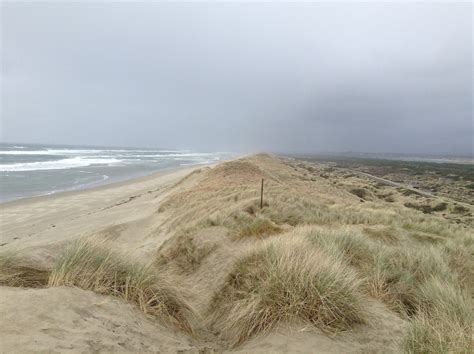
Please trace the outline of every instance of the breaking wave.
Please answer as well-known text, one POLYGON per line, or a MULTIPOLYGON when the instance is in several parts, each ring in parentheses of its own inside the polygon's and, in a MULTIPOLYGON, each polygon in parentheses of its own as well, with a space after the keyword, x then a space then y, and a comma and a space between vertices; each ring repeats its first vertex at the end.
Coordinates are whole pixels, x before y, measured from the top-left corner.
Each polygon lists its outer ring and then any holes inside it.
POLYGON ((30 162, 26 163, 22 163, 4 164, 0 165, 0 171, 24 171, 47 170, 55 170, 68 169, 80 167, 84 167, 92 165, 105 165, 118 164, 123 161, 116 159, 94 159, 79 157, 73 157, 75 158, 70 158, 53 161, 30 162))

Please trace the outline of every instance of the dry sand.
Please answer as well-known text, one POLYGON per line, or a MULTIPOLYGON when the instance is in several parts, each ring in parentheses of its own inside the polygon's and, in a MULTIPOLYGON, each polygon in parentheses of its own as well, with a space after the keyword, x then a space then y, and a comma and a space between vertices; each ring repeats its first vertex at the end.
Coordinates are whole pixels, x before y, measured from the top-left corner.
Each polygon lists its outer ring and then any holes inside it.
POLYGON ((0 204, 0 228, 1 232, 0 245, 1 249, 34 250, 41 245, 41 252, 54 251, 64 243, 81 236, 101 234, 106 238, 118 241, 116 246, 128 251, 147 252, 151 241, 153 249, 162 242, 167 236, 155 231, 160 224, 160 220, 155 215, 160 203, 173 189, 174 185, 191 172, 200 167, 191 167, 156 173, 150 176, 81 191, 67 192, 46 196, 31 198, 0 204))
POLYGON ((0 287, 0 315, 1 351, 6 353, 31 351, 48 352, 63 352, 67 351, 80 352, 114 352, 118 351, 135 352, 158 352, 188 351, 194 347, 186 336, 156 323, 150 320, 134 307, 113 297, 98 295, 92 292, 74 288, 25 289, 0 287))

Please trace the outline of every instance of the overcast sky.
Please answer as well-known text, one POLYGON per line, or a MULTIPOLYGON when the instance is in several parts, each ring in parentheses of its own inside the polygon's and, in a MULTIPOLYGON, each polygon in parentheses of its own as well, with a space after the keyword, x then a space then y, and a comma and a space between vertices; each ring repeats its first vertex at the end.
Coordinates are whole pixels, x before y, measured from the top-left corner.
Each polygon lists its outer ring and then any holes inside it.
POLYGON ((455 4, 441 3, 233 3, 87 3, 21 3, 3 2, 1 10, 2 50, 1 141, 183 148, 220 151, 290 151, 294 152, 339 151, 463 154, 472 154, 473 143, 472 28, 472 4, 468 2, 455 4))

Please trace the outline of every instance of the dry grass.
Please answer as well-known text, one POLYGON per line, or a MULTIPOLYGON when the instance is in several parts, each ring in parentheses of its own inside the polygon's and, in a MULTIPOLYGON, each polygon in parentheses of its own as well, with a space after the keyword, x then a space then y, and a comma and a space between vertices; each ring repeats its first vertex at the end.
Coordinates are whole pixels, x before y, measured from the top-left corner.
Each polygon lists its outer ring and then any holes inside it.
POLYGON ((24 257, 20 257, 12 252, 4 252, 0 254, 0 285, 4 286, 17 287, 39 288, 47 286, 50 270, 39 267, 33 264, 33 262, 24 257))
POLYGON ((468 354, 473 352, 472 335, 471 336, 472 328, 465 328, 461 326, 457 322, 445 317, 441 317, 439 313, 434 314, 430 311, 421 313, 411 321, 409 329, 404 342, 404 350, 408 353, 459 353, 468 354))
POLYGON ((454 286, 441 280, 436 277, 433 277, 425 282, 419 289, 418 294, 420 300, 417 314, 411 322, 408 333, 404 341, 405 350, 410 353, 472 353, 473 348, 472 336, 473 324, 472 305, 467 294, 465 294, 454 286))
MULTIPOLYGON (((251 217, 258 216, 278 226, 295 226, 305 224, 332 225, 351 224, 374 224, 391 222, 384 210, 361 210, 358 201, 339 205, 335 208, 331 207, 334 202, 331 195, 322 196, 318 188, 323 188, 311 180, 296 178, 297 174, 288 166, 273 158, 264 156, 243 159, 224 163, 206 173, 201 174, 201 178, 197 183, 174 194, 162 204, 162 210, 172 210, 168 224, 171 231, 186 225, 191 228, 204 223, 205 220, 212 220, 215 225, 220 225, 239 232, 239 228, 242 224, 244 227, 252 221, 251 217), (256 206, 256 199, 260 195, 260 179, 265 177, 265 208, 261 211, 256 206)), ((334 192, 341 201, 347 199, 347 193, 343 191, 335 191, 333 186, 324 186, 324 192, 330 193, 334 192)))
MULTIPOLYGON (((177 266, 180 271, 187 273, 195 271, 200 266, 202 262, 217 246, 216 244, 200 244, 196 243, 192 235, 184 234, 172 240, 174 242, 168 247, 164 247, 160 248, 156 261, 157 266, 163 266, 172 264, 177 266)), ((166 242, 164 246, 167 246, 166 242)))
POLYGON ((360 198, 365 200, 368 199, 370 194, 369 193, 366 189, 362 188, 353 188, 355 189, 351 189, 350 192, 360 198))
MULTIPOLYGON (((425 334, 445 333, 444 344, 437 348, 458 351, 467 345, 465 331, 458 331, 465 325, 454 318, 441 319, 442 307, 449 308, 441 299, 453 303, 464 301, 466 291, 471 294, 474 288, 474 241, 471 228, 463 228, 440 218, 411 211, 403 206, 404 202, 416 201, 414 197, 402 195, 393 188, 390 193, 391 204, 382 199, 369 198, 368 193, 373 188, 362 179, 338 177, 337 171, 331 171, 329 178, 322 178, 327 169, 317 168, 302 168, 264 156, 247 158, 237 162, 225 163, 203 175, 201 180, 190 189, 172 196, 168 202, 173 208, 171 227, 188 223, 194 228, 219 225, 246 242, 294 229, 303 233, 310 242, 303 247, 300 238, 289 238, 287 233, 267 239, 258 247, 239 260, 223 285, 215 292, 210 308, 212 326, 233 343, 241 343, 254 334, 268 331, 278 322, 293 316, 323 328, 338 327, 338 323, 357 323, 347 320, 333 308, 328 309, 319 300, 319 280, 331 278, 330 284, 337 283, 343 293, 351 293, 344 285, 349 278, 357 285, 356 299, 362 291, 386 304, 410 323, 410 331, 407 335, 405 350, 434 352, 435 347, 416 346, 412 343, 423 343, 425 334), (439 292, 439 299, 429 308, 422 305, 427 301, 425 289, 433 278, 445 285, 447 293, 439 292), (262 177, 266 178, 265 187, 266 208, 256 208, 260 182, 262 177), (347 190, 364 190, 365 203, 347 196, 347 190), (325 311, 338 314, 333 321, 325 321, 325 311), (449 300, 450 292, 457 294, 449 300), (301 274, 309 274, 306 280, 301 274), (301 289, 313 289, 307 293, 301 289), (437 322, 444 323, 435 328, 437 322)), ((344 308, 345 296, 326 287, 331 303, 344 308)), ((352 317, 355 312, 347 311, 349 318, 364 318, 364 311, 359 307, 360 315, 352 317)), ((472 308, 460 306, 463 312, 472 314, 472 308)), ((444 206, 434 208, 442 212, 444 206)))
POLYGON ((50 286, 72 286, 93 291, 100 294, 116 296, 135 304, 147 315, 159 317, 165 316, 178 327, 188 332, 193 332, 187 317, 193 312, 182 296, 182 290, 176 288, 170 280, 158 275, 156 271, 150 266, 129 262, 103 245, 93 243, 87 240, 81 240, 72 244, 58 259, 51 273, 48 284, 50 286))
POLYGON ((416 216, 412 216, 408 218, 403 223, 403 228, 410 231, 417 231, 444 237, 447 238, 453 238, 462 237, 467 233, 461 227, 448 223, 436 218, 422 217, 424 218, 417 218, 416 216))
POLYGON ((397 242, 401 239, 400 238, 397 231, 392 227, 381 227, 383 228, 378 228, 374 229, 370 228, 364 228, 364 233, 365 233, 370 237, 375 240, 377 240, 393 244, 397 242))
POLYGON ((360 269, 367 270, 373 265, 373 256, 376 251, 376 245, 364 235, 356 231, 349 229, 340 229, 332 230, 317 228, 316 229, 308 228, 307 236, 312 243, 318 247, 322 248, 335 257, 339 257, 352 266, 360 269))
POLYGON ((335 206, 327 205, 309 199, 303 190, 300 195, 294 196, 284 195, 275 195, 270 203, 271 207, 264 209, 263 214, 277 224, 294 226, 305 225, 324 225, 328 226, 339 225, 378 225, 376 224, 389 225, 392 221, 392 217, 386 210, 382 210, 363 208, 359 205, 339 205, 335 206))
POLYGON ((238 238, 242 238, 251 237, 261 238, 272 235, 278 234, 284 231, 282 228, 276 225, 269 220, 261 217, 257 217, 250 222, 246 225, 243 225, 237 235, 238 238))
POLYGON ((388 304, 395 310, 401 314, 410 317, 415 315, 421 301, 418 290, 423 283, 435 275, 447 282, 455 281, 454 276, 444 260, 439 250, 432 248, 417 248, 406 245, 399 248, 389 248, 380 250, 369 276, 369 282, 373 274, 378 282, 382 281, 382 286, 385 290, 383 297, 388 304))
POLYGON ((405 242, 396 244, 379 242, 355 230, 347 229, 330 230, 318 228, 309 230, 307 235, 313 244, 324 249, 331 254, 342 258, 357 269, 365 280, 364 283, 370 295, 385 302, 392 308, 403 315, 410 316, 414 315, 421 301, 417 294, 419 287, 428 279, 435 276, 449 283, 457 283, 456 273, 450 268, 442 252, 438 247, 430 246, 421 247, 415 243, 405 240, 405 242))
POLYGON ((473 294, 474 290, 474 237, 465 236, 460 238, 448 240, 443 246, 442 250, 445 256, 451 270, 457 274, 459 286, 473 294))
POLYGON ((251 250, 235 264, 234 268, 221 288, 216 291, 210 305, 211 326, 221 332, 221 336, 234 344, 241 343, 253 335, 267 332, 281 321, 294 318, 312 324, 324 330, 349 329, 356 324, 364 322, 364 312, 362 308, 363 297, 359 290, 360 283, 355 273, 340 260, 329 256, 322 251, 312 248, 305 239, 296 235, 285 235, 284 237, 268 239, 255 249, 251 250))
POLYGON ((411 322, 404 342, 405 350, 412 353, 425 353, 470 352, 472 345, 473 308, 469 295, 464 289, 472 289, 472 238, 468 237, 450 240, 447 244, 437 243, 428 246, 412 242, 408 238, 398 244, 377 242, 356 231, 340 230, 309 229, 308 236, 311 241, 331 254, 338 254, 360 271, 361 278, 365 279, 364 286, 371 296, 384 302, 411 322))

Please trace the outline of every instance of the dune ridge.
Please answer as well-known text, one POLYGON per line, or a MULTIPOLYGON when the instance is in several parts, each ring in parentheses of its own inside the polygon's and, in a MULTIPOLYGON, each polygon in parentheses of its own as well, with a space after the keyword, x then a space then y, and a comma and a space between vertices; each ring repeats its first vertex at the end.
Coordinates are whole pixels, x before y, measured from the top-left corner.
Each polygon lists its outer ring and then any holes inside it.
MULTIPOLYGON (((4 208, 5 215, 32 214, 39 210, 44 213, 38 225, 28 227, 21 216, 1 222, 8 229, 1 254, 0 290, 6 297, 1 306, 2 313, 8 314, 13 304, 12 294, 20 293, 25 297, 57 291, 89 294, 84 296, 118 302, 128 309, 130 321, 156 330, 156 339, 149 330, 129 334, 134 338, 126 349, 113 343, 114 333, 109 327, 110 313, 97 311, 103 324, 96 327, 105 340, 88 345, 90 332, 80 332, 56 317, 42 333, 33 329, 35 321, 40 324, 40 312, 29 309, 33 325, 20 327, 23 316, 1 324, 2 332, 11 338, 28 335, 41 342, 45 350, 187 351, 320 352, 467 352, 471 350, 474 239, 471 225, 457 225, 437 215, 426 215, 403 206, 412 198, 389 186, 384 186, 384 193, 390 193, 391 201, 376 197, 381 187, 362 176, 354 176, 349 180, 329 171, 325 165, 260 154, 207 167, 188 169, 108 189, 84 192, 54 199, 52 204, 85 203, 47 214, 48 200, 4 208), (62 347, 69 332, 74 332, 75 343, 69 348, 62 347), (264 208, 260 208, 260 182, 263 177, 265 188, 264 208), (45 220, 56 225, 47 227, 45 220), (364 194, 353 192, 362 189, 364 194)), ((30 344, 23 342, 24 348, 13 347, 13 339, 1 350, 35 350, 30 344)), ((81 311, 95 312, 83 302, 81 311)), ((75 321, 87 321, 87 316, 79 316, 75 321)), ((68 302, 61 303, 67 313, 68 302)))

